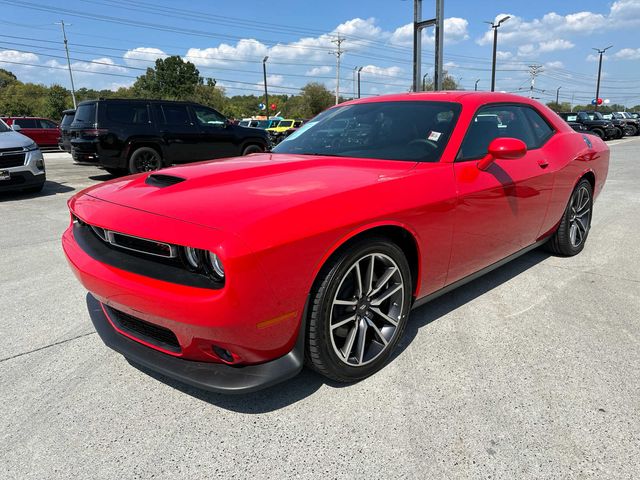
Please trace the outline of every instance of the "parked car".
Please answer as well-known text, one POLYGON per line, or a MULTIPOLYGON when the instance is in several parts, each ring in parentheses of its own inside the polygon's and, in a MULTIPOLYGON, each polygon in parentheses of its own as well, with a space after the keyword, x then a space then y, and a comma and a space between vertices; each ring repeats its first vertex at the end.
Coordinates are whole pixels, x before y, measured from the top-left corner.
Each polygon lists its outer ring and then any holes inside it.
POLYGON ((69 109, 64 111, 60 124, 60 136, 58 146, 62 151, 71 152, 70 133, 69 128, 72 122, 75 115, 75 109, 69 109))
POLYGON ((276 145, 289 135, 297 130, 302 124, 302 120, 284 119, 279 122, 275 127, 268 128, 267 131, 271 137, 271 141, 272 145, 276 145))
POLYGON ((333 380, 351 383, 371 375, 387 364, 403 334, 411 310, 544 243, 554 253, 569 257, 582 251, 590 231, 594 200, 603 188, 608 173, 609 149, 597 136, 576 133, 552 111, 534 100, 504 93, 440 92, 416 95, 398 94, 345 102, 322 113, 267 154, 176 167, 99 184, 75 195, 69 202, 72 221, 63 236, 63 249, 76 276, 90 292, 86 299, 95 329, 104 342, 134 363, 196 387, 221 392, 248 392, 295 376, 305 364, 333 380), (342 128, 341 136, 326 137, 326 133, 342 128))
POLYGON ((0 192, 21 190, 29 192, 37 192, 41 191, 46 180, 46 176, 44 158, 37 144, 30 138, 12 129, 0 119, 0 192))
POLYGON ((105 99, 80 102, 69 129, 73 158, 76 163, 97 165, 114 174, 131 173, 156 170, 169 165, 264 152, 268 147, 268 135, 263 131, 231 124, 223 115, 211 108, 194 103, 152 100, 105 99))
POLYGON ((626 123, 625 134, 629 136, 634 136, 640 134, 640 120, 634 117, 631 113, 627 112, 613 112, 612 115, 615 118, 625 122, 626 123))
POLYGON ((54 147, 58 145, 60 134, 59 126, 52 120, 41 117, 25 117, 9 116, 1 119, 14 130, 30 138, 40 147, 54 147))
POLYGON ((586 126, 581 123, 569 121, 565 122, 575 131, 582 133, 586 133, 590 131, 589 130, 586 126))
POLYGON ((603 114, 600 112, 591 111, 586 113, 591 121, 598 120, 607 121, 612 123, 615 129, 615 133, 613 138, 618 139, 624 137, 626 128, 627 126, 625 121, 617 118, 610 114, 603 114))
POLYGON ((566 121, 580 123, 586 126, 590 132, 598 136, 604 140, 614 139, 618 133, 618 131, 610 121, 606 120, 590 118, 588 112, 581 111, 576 113, 570 112, 559 112, 558 115, 566 121))

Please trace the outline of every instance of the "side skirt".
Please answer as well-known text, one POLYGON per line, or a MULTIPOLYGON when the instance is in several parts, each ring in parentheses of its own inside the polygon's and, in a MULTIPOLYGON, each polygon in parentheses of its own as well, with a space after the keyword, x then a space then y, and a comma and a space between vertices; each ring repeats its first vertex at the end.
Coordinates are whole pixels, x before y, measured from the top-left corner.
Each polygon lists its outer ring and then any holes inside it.
POLYGON ((417 299, 413 304, 412 309, 417 308, 439 297, 492 271, 523 255, 545 243, 549 238, 545 238, 531 245, 504 258, 478 271, 440 289, 424 297, 417 299))

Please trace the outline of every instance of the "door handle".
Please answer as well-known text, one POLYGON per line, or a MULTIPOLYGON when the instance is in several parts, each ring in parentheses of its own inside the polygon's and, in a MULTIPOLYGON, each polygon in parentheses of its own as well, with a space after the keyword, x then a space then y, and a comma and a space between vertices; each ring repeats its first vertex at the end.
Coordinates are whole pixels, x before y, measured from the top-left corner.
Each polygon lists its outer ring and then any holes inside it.
POLYGON ((549 162, 545 159, 541 159, 537 161, 540 168, 544 169, 548 167, 549 166, 549 162))

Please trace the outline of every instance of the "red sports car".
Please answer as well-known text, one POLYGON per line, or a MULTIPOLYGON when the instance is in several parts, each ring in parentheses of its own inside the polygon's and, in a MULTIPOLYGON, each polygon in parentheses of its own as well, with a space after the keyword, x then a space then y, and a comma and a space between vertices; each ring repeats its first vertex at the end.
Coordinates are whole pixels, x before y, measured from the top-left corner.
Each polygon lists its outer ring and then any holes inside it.
POLYGON ((86 297, 94 326, 106 344, 135 363, 197 387, 220 392, 245 392, 268 386, 297 374, 305 364, 331 379, 348 382, 365 378, 383 367, 401 337, 412 309, 544 243, 556 254, 570 256, 581 252, 588 236, 594 201, 606 181, 610 151, 599 138, 574 132, 562 119, 540 103, 517 96, 497 93, 441 92, 391 95, 343 103, 320 114, 268 153, 181 166, 110 181, 87 189, 70 199, 71 223, 63 236, 63 247, 74 273, 91 294, 86 297))

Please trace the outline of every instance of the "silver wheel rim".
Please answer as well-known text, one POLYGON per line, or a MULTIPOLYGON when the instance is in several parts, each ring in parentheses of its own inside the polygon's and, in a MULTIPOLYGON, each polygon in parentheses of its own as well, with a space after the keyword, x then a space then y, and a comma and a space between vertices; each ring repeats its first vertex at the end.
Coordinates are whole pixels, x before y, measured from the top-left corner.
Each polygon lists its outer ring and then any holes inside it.
POLYGON ((354 367, 359 367, 371 363, 386 351, 396 336, 404 305, 404 281, 397 263, 389 256, 379 253, 372 253, 362 257, 352 264, 341 280, 333 299, 329 320, 330 336, 334 353, 342 362, 354 367))
POLYGON ((572 196, 570 206, 569 231, 569 236, 571 244, 574 248, 580 246, 584 241, 587 235, 590 225, 591 208, 590 193, 586 187, 582 185, 572 196))
POLYGON ((138 172, 144 172, 158 170, 161 166, 160 159, 157 153, 148 151, 139 152, 135 159, 135 167, 138 172))

